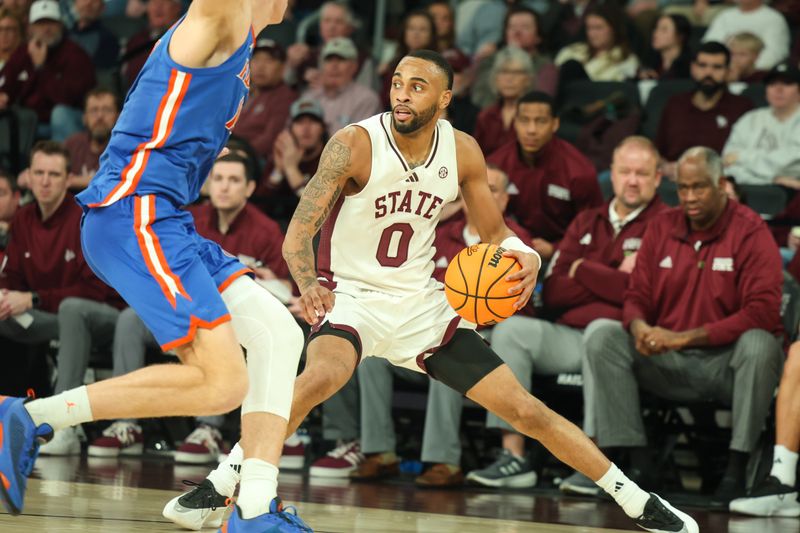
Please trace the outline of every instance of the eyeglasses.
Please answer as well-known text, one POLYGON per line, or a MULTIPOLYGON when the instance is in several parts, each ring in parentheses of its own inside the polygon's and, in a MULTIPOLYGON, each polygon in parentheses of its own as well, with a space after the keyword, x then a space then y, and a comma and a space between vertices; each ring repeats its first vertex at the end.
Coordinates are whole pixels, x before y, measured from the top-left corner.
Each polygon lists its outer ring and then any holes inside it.
POLYGON ((530 74, 525 70, 521 69, 500 69, 499 71, 498 69, 498 74, 507 75, 522 76, 530 74))

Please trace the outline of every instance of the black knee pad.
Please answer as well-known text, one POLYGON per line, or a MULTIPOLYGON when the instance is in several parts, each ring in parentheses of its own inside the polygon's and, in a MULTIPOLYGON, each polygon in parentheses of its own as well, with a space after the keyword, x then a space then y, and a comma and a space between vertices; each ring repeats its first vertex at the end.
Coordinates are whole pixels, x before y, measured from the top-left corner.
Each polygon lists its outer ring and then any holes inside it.
POLYGON ((475 330, 457 329, 451 341, 423 361, 428 375, 463 394, 464 394, 488 374, 504 363, 475 330))

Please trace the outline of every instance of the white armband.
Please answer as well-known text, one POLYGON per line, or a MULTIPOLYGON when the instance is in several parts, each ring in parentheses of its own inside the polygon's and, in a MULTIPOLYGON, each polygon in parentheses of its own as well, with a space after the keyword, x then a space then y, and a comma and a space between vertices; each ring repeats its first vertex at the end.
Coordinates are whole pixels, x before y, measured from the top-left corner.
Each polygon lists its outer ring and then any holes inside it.
POLYGON ((532 248, 527 245, 520 239, 515 235, 508 237, 501 242, 500 246, 509 250, 514 250, 523 252, 535 255, 539 261, 539 270, 542 265, 542 259, 540 255, 532 248))

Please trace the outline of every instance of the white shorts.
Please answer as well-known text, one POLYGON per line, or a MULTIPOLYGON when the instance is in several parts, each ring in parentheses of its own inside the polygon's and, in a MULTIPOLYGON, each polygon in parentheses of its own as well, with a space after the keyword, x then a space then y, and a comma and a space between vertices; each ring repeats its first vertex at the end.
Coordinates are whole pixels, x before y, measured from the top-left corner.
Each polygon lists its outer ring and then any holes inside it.
POLYGON ((327 322, 332 328, 350 332, 356 336, 361 345, 360 357, 376 356, 386 359, 394 365, 425 373, 422 362, 438 348, 448 343, 458 328, 475 329, 476 325, 460 318, 448 303, 443 290, 433 283, 430 289, 402 296, 395 296, 380 292, 366 290, 339 283, 334 291, 336 298, 333 310, 327 314, 324 320, 312 330, 312 334, 327 322))

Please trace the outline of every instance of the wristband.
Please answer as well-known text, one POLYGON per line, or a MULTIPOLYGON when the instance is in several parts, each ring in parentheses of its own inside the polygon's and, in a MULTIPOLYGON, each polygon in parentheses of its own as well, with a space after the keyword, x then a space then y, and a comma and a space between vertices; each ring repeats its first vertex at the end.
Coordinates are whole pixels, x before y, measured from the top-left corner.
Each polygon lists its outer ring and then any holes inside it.
POLYGON ((508 237, 501 242, 500 246, 509 250, 514 250, 523 252, 535 255, 539 261, 539 269, 541 268, 542 262, 541 256, 532 248, 528 246, 515 235, 513 235, 508 237))

